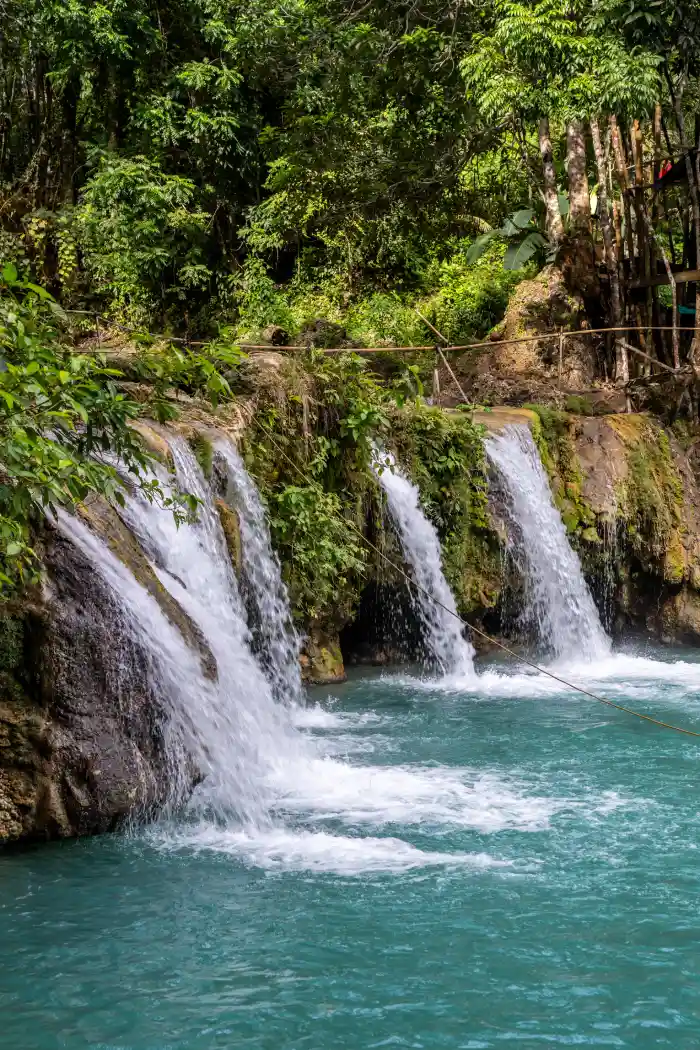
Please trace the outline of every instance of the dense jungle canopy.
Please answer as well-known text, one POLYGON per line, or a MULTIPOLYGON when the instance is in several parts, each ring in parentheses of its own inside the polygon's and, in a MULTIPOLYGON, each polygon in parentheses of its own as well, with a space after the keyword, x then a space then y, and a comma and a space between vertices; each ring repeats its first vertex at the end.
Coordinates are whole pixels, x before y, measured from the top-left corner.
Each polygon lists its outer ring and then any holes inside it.
POLYGON ((363 289, 408 290, 437 277, 426 272, 493 229, 521 243, 520 261, 545 262, 567 237, 600 240, 605 267, 638 264, 649 234, 676 262, 696 266, 699 107, 700 9, 692 0, 550 0, 536 3, 487 0, 405 2, 298 0, 276 5, 255 0, 10 0, 4 0, 0 65, 0 182, 3 256, 28 269, 66 305, 97 304, 117 317, 203 331, 222 318, 235 319, 245 307, 260 315, 281 281, 326 288, 349 299, 363 289), (638 168, 648 188, 662 163, 687 155, 694 175, 660 197, 648 192, 626 195, 638 168), (589 186, 595 197, 592 230, 589 186))
POLYGON ((114 448, 138 466, 139 453, 123 429, 136 410, 101 363, 72 354, 66 341, 88 332, 96 314, 124 327, 213 342, 213 348, 151 368, 151 377, 224 396, 237 345, 278 324, 292 340, 322 319, 330 324, 326 343, 409 345, 435 341, 414 305, 455 345, 482 338, 502 319, 516 282, 553 267, 580 307, 576 324, 630 326, 627 341, 606 341, 595 359, 600 378, 624 385, 664 369, 675 378, 669 401, 694 418, 697 412, 694 322, 700 303, 700 283, 691 277, 700 264, 700 7, 695 0, 291 0, 104 0, 0 0, 0 268, 3 272, 0 410, 0 521, 12 557, 25 557, 26 522, 35 507, 112 484, 93 464, 95 447, 114 448), (47 430, 49 424, 65 428, 59 448, 47 430))

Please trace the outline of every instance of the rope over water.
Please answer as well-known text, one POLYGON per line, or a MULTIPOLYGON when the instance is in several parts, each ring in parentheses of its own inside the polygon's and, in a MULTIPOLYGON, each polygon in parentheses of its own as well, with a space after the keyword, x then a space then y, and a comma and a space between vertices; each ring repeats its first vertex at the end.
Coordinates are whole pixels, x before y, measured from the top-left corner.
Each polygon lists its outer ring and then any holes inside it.
MULTIPOLYGON (((348 520, 347 523, 370 549, 374 551, 383 561, 403 578, 409 586, 420 591, 433 602, 458 620, 462 625, 525 665, 576 692, 604 705, 639 719, 690 737, 700 738, 700 733, 663 721, 607 699, 550 671, 531 660, 522 656, 480 628, 469 622, 457 613, 450 609, 408 575, 405 570, 391 559, 364 535, 354 522, 348 520)), ((313 486, 313 481, 288 455, 275 439, 272 433, 264 423, 258 421, 279 453, 285 458, 307 484, 313 486)))

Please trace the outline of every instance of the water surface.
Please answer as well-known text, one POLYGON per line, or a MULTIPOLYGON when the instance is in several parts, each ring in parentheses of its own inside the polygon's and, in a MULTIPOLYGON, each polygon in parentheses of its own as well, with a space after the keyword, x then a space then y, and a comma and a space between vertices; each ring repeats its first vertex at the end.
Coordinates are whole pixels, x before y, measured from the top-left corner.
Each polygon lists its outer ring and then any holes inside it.
MULTIPOLYGON (((419 683, 409 677, 364 677, 316 697, 297 721, 317 746, 276 773, 274 820, 255 829, 189 823, 0 855, 1 1046, 21 1050, 208 1050, 243 1046, 260 1050, 362 1050, 375 1047, 476 1048, 613 1047, 689 1049, 700 1045, 699 794, 700 742, 663 731, 571 695, 553 682, 492 665, 478 682, 419 683)), ((617 656, 570 672, 615 699, 700 731, 700 664, 686 654, 656 652, 652 658, 617 656)))

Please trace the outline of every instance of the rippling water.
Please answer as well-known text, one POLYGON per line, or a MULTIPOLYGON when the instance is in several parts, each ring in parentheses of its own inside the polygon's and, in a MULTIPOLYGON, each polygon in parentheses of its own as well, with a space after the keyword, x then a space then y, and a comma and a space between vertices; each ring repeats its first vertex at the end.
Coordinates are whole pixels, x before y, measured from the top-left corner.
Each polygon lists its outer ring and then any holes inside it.
MULTIPOLYGON (((486 1048, 573 1046, 688 1049, 700 1046, 700 817, 700 742, 661 730, 567 693, 554 682, 492 665, 478 681, 427 683, 400 676, 356 679, 300 714, 301 729, 317 741, 316 758, 276 771, 274 826, 255 833, 203 824, 157 827, 138 833, 0 854, 0 1046, 20 1050, 210 1050, 243 1046, 261 1050, 362 1050, 375 1047, 486 1048)), ((618 657, 570 671, 580 682, 655 715, 700 730, 700 664, 686 654, 618 657)))

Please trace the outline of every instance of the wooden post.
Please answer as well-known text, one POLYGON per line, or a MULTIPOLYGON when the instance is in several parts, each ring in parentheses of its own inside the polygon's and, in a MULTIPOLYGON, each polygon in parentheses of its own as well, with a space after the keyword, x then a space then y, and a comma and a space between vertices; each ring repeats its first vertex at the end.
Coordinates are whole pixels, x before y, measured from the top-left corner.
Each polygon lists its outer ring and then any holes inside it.
POLYGON ((439 370, 435 366, 433 374, 433 402, 439 406, 440 400, 440 391, 439 370))
POLYGON ((634 192, 638 251, 640 266, 640 274, 644 277, 648 276, 646 249, 646 240, 643 217, 644 207, 644 175, 643 142, 642 135, 638 119, 634 119, 631 135, 632 146, 635 169, 635 188, 634 192))
POLYGON ((634 248, 634 237, 632 228, 631 211, 628 194, 629 182, 627 172, 627 164, 624 147, 615 116, 610 116, 609 121, 611 132, 613 154, 617 170, 618 181, 621 189, 621 200, 623 213, 625 221, 627 245, 631 275, 636 276, 636 262, 634 248))
POLYGON ((558 377, 558 384, 561 391, 563 363, 564 335, 563 329, 560 330, 559 345, 558 377))

